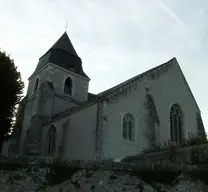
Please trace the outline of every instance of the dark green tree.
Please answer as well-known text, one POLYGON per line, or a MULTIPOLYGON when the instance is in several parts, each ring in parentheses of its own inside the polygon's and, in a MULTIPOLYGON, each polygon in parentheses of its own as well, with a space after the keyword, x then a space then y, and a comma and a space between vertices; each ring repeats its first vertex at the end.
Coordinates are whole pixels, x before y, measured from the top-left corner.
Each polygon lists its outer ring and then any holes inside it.
POLYGON ((17 68, 14 63, 14 60, 10 59, 10 56, 5 53, 0 51, 0 149, 3 142, 3 141, 7 139, 9 136, 14 123, 14 119, 16 111, 17 106, 21 100, 24 86, 24 84, 21 78, 21 73, 17 71, 17 68))

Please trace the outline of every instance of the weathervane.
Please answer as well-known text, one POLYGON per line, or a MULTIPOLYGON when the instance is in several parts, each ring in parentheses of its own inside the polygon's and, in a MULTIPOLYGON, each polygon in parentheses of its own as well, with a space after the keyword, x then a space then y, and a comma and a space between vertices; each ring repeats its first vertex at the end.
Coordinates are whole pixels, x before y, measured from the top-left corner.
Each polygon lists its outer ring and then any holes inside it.
POLYGON ((67 31, 68 26, 68 22, 67 22, 65 27, 65 31, 67 31))

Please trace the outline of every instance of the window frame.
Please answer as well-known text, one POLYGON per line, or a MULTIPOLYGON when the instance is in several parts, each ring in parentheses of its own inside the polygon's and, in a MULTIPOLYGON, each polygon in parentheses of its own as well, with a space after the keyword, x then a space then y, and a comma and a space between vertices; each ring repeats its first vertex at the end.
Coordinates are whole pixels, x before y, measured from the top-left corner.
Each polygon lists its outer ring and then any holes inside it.
POLYGON ((46 147, 46 151, 47 155, 51 156, 55 155, 56 151, 57 134, 57 131, 55 125, 50 125, 50 126, 47 133, 46 147))
POLYGON ((64 82, 64 94, 70 96, 72 96, 72 92, 73 86, 72 78, 71 77, 67 77, 64 82), (70 83, 70 87, 69 84, 67 82, 69 79, 70 83), (70 90, 68 93, 69 88, 70 90))
POLYGON ((136 142, 136 119, 134 114, 130 112, 126 112, 126 114, 125 112, 122 118, 122 139, 126 141, 135 142, 136 142), (130 132, 128 131, 131 130, 130 132))
POLYGON ((171 105, 169 114, 170 134, 170 140, 177 143, 181 143, 183 142, 185 138, 184 127, 184 114, 182 109, 179 104, 175 103, 176 104, 171 105))

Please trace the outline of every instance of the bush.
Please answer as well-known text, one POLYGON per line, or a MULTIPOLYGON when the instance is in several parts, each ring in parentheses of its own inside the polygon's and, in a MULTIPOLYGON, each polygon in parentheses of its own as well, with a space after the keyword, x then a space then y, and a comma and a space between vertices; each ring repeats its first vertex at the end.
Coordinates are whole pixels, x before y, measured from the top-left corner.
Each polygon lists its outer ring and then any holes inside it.
POLYGON ((193 133, 188 133, 188 138, 185 142, 181 144, 181 147, 185 147, 197 145, 204 144, 208 143, 207 138, 207 136, 206 135, 202 136, 197 135, 199 134, 193 133))
POLYGON ((155 144, 151 146, 148 148, 144 148, 139 154, 139 155, 143 155, 151 153, 158 152, 168 151, 179 147, 180 146, 176 143, 169 140, 162 143, 156 144, 155 144))
POLYGON ((143 155, 156 152, 160 152, 167 151, 178 148, 182 148, 192 146, 203 144, 204 144, 208 143, 206 135, 202 136, 198 136, 198 134, 194 133, 188 133, 188 139, 182 142, 183 143, 178 143, 168 140, 162 143, 155 144, 147 148, 144 148, 139 154, 139 155, 143 155))

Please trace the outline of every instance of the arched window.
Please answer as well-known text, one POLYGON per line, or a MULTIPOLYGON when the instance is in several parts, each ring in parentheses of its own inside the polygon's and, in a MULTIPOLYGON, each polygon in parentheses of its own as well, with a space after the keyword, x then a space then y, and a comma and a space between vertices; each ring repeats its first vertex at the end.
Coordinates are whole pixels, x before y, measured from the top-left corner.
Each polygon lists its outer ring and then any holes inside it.
POLYGON ((48 131, 47 140, 47 151, 48 155, 53 155, 55 153, 56 147, 56 129, 54 125, 50 126, 50 127, 48 131))
POLYGON ((123 118, 123 138, 126 139, 134 141, 135 139, 135 120, 134 116, 130 113, 126 113, 123 118))
POLYGON ((33 93, 37 91, 39 84, 39 78, 37 78, 35 82, 33 93))
POLYGON ((72 81, 70 77, 68 77, 65 82, 64 89, 64 93, 70 95, 72 94, 72 81))
POLYGON ((183 116, 182 111, 179 105, 178 104, 174 104, 171 108, 170 113, 170 131, 171 141, 174 141, 178 143, 181 143, 183 140, 184 135, 183 134, 183 116))

